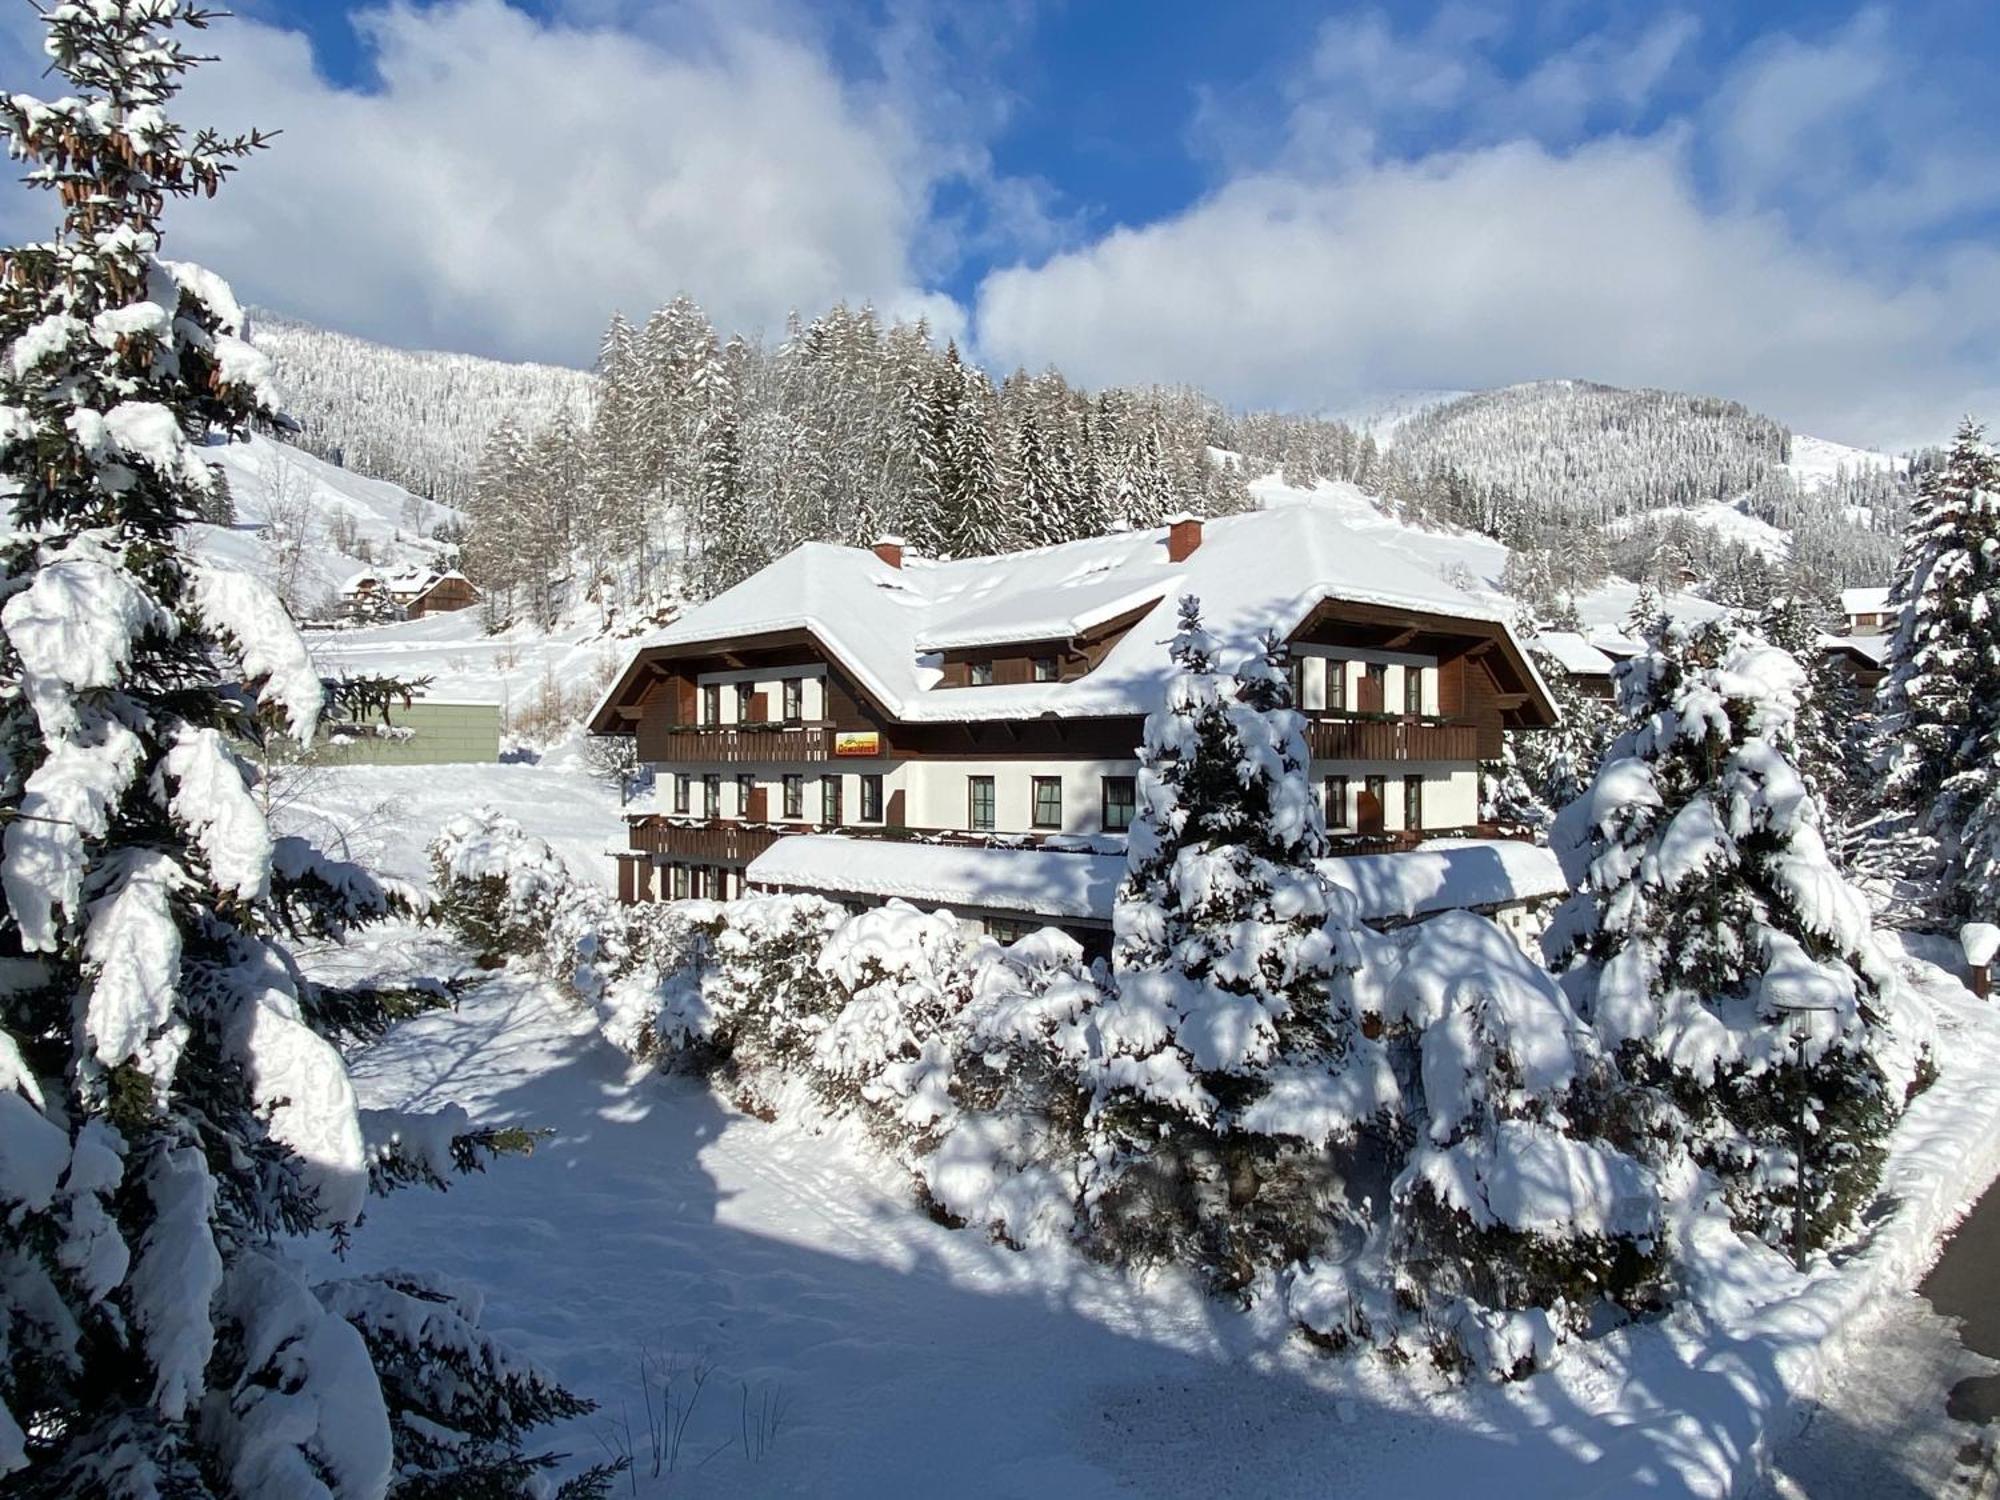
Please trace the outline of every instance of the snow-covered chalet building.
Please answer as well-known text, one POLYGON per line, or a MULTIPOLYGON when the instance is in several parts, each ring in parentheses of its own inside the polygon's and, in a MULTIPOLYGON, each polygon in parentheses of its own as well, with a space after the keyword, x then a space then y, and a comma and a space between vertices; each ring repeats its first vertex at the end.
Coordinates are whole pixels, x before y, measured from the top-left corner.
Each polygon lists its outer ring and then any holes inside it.
POLYGON ((1496 911, 1548 897, 1560 883, 1547 852, 1479 827, 1479 762, 1499 756, 1503 730, 1555 722, 1549 691, 1504 619, 1332 512, 1302 504, 996 556, 937 562, 910 556, 891 538, 868 550, 807 543, 643 641, 589 719, 594 734, 636 736, 638 758, 656 772, 655 809, 629 817, 629 847, 615 852, 623 901, 734 896, 748 889, 810 890, 859 906, 898 896, 954 911, 1004 937, 1047 921, 1101 943, 1122 864, 1144 718, 1162 699, 1178 598, 1192 593, 1225 654, 1273 628, 1291 644, 1296 698, 1307 717, 1313 777, 1341 854, 1328 873, 1361 893, 1365 916, 1405 921, 1449 905, 1496 911))

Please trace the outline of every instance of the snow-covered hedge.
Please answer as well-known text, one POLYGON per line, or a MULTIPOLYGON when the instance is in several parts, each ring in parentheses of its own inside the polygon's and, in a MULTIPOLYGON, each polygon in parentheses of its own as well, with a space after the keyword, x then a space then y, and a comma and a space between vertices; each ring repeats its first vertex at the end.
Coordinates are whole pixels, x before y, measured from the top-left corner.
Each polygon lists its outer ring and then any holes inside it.
POLYGON ((1460 912, 1385 937, 1345 926, 1323 941, 1343 955, 1329 999, 1352 1023, 1351 1045, 1249 1073, 1201 1115, 1134 1092, 1157 1050, 1137 1047, 1133 1005, 1069 937, 1047 928, 1010 945, 968 935, 955 919, 895 903, 854 915, 811 896, 620 906, 567 876, 547 846, 489 810, 455 820, 435 848, 440 912, 489 957, 529 961, 594 1007, 606 1036, 633 1055, 704 1070, 746 1110, 805 1122, 857 1118, 909 1171, 932 1214, 1015 1245, 1064 1240, 1121 1264, 1184 1266, 1246 1302, 1279 1295, 1299 1325, 1329 1346, 1359 1340, 1506 1375, 1526 1372, 1608 1307, 1636 1308, 1655 1296, 1660 1270, 1658 1196, 1644 1167, 1585 1128, 1602 1122, 1603 1057, 1558 987, 1491 921, 1460 912), (1133 1152, 1142 1113, 1158 1149, 1133 1152))

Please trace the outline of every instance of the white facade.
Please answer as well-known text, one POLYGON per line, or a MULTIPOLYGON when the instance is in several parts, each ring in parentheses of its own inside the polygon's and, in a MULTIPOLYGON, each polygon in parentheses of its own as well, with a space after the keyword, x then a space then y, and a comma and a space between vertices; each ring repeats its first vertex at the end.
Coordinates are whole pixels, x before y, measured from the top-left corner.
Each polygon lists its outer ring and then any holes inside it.
MULTIPOLYGON (((659 801, 674 815, 707 817, 703 777, 719 777, 718 817, 743 819, 748 813, 747 789, 766 790, 766 821, 821 829, 826 778, 840 779, 840 826, 878 826, 887 821, 892 797, 903 794, 902 823, 912 828, 971 831, 972 780, 989 777, 993 792, 993 833, 1087 836, 1121 831, 1104 827, 1105 780, 1137 777, 1137 760, 927 758, 908 762, 882 758, 845 758, 822 762, 754 765, 678 761, 660 766, 659 801), (1060 787, 1060 818, 1051 825, 1034 821, 1036 781, 1053 778, 1060 787), (863 820, 863 777, 882 778, 881 817, 863 820), (797 817, 784 813, 784 788, 787 775, 799 777, 800 799, 797 817), (685 813, 672 782, 680 775, 689 779, 685 813)), ((1358 830, 1359 803, 1370 777, 1380 777, 1384 832, 1466 829, 1479 821, 1478 769, 1458 762, 1313 761, 1311 775, 1315 793, 1325 795, 1329 777, 1347 777, 1345 818, 1329 807, 1329 823, 1335 833, 1358 830), (1421 825, 1413 829, 1406 819, 1406 778, 1421 778, 1421 825)))

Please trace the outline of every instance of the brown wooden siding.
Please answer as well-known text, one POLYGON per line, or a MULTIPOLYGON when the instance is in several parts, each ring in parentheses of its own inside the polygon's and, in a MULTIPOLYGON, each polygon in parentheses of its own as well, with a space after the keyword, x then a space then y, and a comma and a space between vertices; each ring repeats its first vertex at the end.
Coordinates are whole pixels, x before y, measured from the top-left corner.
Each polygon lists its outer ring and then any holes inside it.
POLYGON ((1383 719, 1310 718, 1307 726, 1311 755, 1315 760, 1371 760, 1462 761, 1477 758, 1478 726, 1473 723, 1383 719))
POLYGON ((672 862, 707 863, 742 863, 754 859, 778 839, 804 830, 749 826, 743 823, 721 820, 706 822, 671 821, 655 817, 643 817, 630 820, 629 843, 632 850, 672 862))

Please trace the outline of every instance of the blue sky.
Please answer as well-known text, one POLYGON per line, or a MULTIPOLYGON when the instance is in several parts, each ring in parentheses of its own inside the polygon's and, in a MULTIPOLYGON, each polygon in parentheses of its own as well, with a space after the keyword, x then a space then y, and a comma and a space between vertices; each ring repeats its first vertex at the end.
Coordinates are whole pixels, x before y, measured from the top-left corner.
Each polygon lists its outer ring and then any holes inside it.
MULTIPOLYGON (((2000 417, 2000 5, 1978 0, 1904 6, 1520 4, 1489 0, 1391 7, 1165 3, 718 0, 334 5, 244 0, 186 101, 190 117, 286 132, 227 195, 174 222, 172 248, 211 262, 253 299, 390 342, 583 364, 613 309, 639 314, 685 288, 727 327, 776 334, 787 312, 847 298, 928 317, 997 369, 1054 363, 1084 381, 1190 381, 1234 403, 1335 410, 1390 390, 1473 387, 1557 375, 1718 391, 1824 436, 1893 446, 1935 438, 1964 410, 2000 417)), ((21 5, 0 62, 22 73, 30 19, 21 5)), ((8 204, 8 229, 32 225, 40 205, 8 204)))

